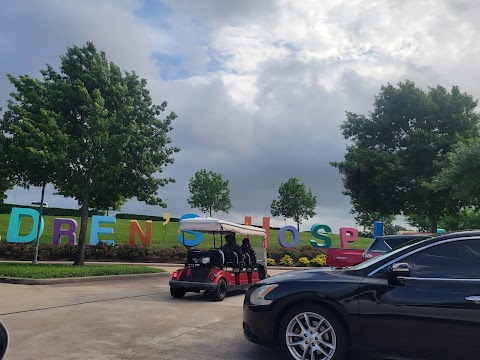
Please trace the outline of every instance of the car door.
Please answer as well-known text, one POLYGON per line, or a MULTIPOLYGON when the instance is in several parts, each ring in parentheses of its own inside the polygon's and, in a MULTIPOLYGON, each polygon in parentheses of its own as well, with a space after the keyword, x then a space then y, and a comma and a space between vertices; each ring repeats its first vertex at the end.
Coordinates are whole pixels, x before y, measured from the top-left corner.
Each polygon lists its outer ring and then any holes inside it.
POLYGON ((391 264, 375 270, 364 279, 360 288, 359 302, 360 326, 363 331, 360 340, 368 351, 384 354, 398 355, 416 358, 439 359, 467 359, 480 358, 480 292, 480 239, 474 238, 449 239, 420 248, 402 256, 391 264), (408 264, 409 273, 392 279, 388 269, 395 263, 408 264))

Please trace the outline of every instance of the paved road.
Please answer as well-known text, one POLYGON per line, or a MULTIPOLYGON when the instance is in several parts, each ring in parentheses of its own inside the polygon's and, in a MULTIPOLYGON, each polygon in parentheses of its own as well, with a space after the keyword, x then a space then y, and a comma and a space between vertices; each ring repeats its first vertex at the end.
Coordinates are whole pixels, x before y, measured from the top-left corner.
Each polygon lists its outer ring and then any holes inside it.
POLYGON ((278 351, 251 344, 242 335, 242 310, 243 293, 228 295, 223 302, 212 302, 205 295, 191 294, 180 300, 172 299, 169 294, 168 277, 158 280, 139 280, 39 286, 0 284, 0 318, 8 328, 11 338, 11 343, 5 360, 26 359, 175 359, 223 359, 282 359, 278 351))

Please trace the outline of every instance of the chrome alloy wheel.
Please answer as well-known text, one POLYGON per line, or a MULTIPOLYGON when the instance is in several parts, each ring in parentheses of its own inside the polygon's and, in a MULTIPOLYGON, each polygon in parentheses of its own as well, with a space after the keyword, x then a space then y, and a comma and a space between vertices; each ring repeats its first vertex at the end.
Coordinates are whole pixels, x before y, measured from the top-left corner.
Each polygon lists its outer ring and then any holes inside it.
POLYGON ((334 356, 336 348, 336 335, 333 327, 326 319, 317 313, 309 312, 303 312, 292 318, 287 326, 285 335, 287 347, 294 358, 298 360, 330 360, 334 356))

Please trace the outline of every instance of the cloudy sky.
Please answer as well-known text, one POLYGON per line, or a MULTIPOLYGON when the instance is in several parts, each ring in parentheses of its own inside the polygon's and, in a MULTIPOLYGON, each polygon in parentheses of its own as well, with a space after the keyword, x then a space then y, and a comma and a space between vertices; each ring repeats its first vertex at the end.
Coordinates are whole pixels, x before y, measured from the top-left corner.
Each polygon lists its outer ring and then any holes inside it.
MULTIPOLYGON (((147 80, 155 103, 168 102, 168 110, 177 114, 171 139, 181 150, 163 174, 175 178, 177 182, 160 189, 160 194, 168 203, 168 209, 147 206, 135 200, 130 201, 122 208, 123 212, 159 215, 166 211, 177 217, 192 211, 188 205, 188 181, 196 171, 203 168, 220 173, 229 180, 233 207, 230 213, 216 215, 234 221, 243 221, 243 215, 251 215, 256 223, 269 214, 271 201, 277 197, 279 184, 291 177, 298 177, 317 197, 317 215, 302 225, 304 231, 314 223, 327 223, 335 233, 339 226, 354 226, 348 198, 341 194, 343 187, 337 170, 329 166, 329 162, 342 160, 346 144, 338 129, 347 111, 366 113, 372 108, 373 98, 382 85, 409 79, 424 87, 440 84, 446 87, 459 84, 461 90, 480 98, 478 61, 480 49, 479 27, 480 3, 473 0, 322 0, 144 0, 0 0, 0 106, 5 106, 11 88, 6 74, 38 76, 47 63, 58 67, 60 55, 66 52, 67 47, 91 41, 113 61, 126 71, 134 70, 147 80)), ((40 190, 16 188, 8 192, 8 203, 26 204, 39 199, 40 190)), ((48 189, 46 200, 51 207, 78 207, 76 201, 53 195, 53 189, 48 189)), ((271 219, 274 225, 284 225, 283 218, 271 219)))

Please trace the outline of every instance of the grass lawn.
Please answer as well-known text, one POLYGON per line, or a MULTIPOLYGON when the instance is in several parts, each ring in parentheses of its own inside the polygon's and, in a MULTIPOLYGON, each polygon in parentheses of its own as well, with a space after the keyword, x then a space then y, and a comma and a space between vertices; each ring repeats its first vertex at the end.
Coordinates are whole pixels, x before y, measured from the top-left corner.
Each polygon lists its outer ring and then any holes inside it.
MULTIPOLYGON (((152 240, 151 245, 157 247, 169 247, 175 245, 180 245, 177 239, 178 233, 178 223, 170 222, 165 226, 159 221, 153 221, 152 232, 152 240)), ((104 224, 105 227, 113 227, 114 231, 113 235, 99 235, 100 240, 113 240, 117 243, 125 243, 129 241, 130 220, 124 219, 117 219, 116 224, 104 224)), ((53 233, 53 222, 55 217, 51 216, 44 216, 45 224, 45 229, 41 239, 41 244, 51 244, 53 233)), ((10 214, 0 214, 0 235, 2 239, 6 238, 9 219, 10 214)), ((356 242, 348 244, 350 248, 366 249, 374 239, 369 238, 359 238, 356 242)), ((23 218, 21 224, 21 229, 20 234, 23 235, 30 233, 32 226, 32 222, 30 218, 23 218)), ((310 246, 309 240, 315 238, 308 232, 300 232, 300 246, 310 246)), ((270 248, 280 248, 277 238, 278 230, 271 230, 270 243, 270 248)), ((201 247, 213 247, 213 237, 210 235, 205 235, 201 247)), ((338 233, 329 235, 332 240, 332 247, 340 247, 339 237, 338 233)), ((254 247, 261 245, 261 239, 257 237, 252 239, 254 247)), ((287 241, 291 242, 292 236, 290 232, 286 232, 285 237, 287 241)), ((90 219, 87 231, 87 244, 90 237, 90 219)), ((145 221, 138 221, 145 232, 145 221)), ((80 227, 80 218, 72 217, 80 227)), ((187 234, 186 239, 193 238, 193 236, 187 234)), ((77 229, 77 238, 79 235, 79 229, 77 229)), ((236 242, 242 242, 239 237, 236 242)), ((67 242, 66 238, 61 241, 67 242)), ((140 243, 139 239, 135 240, 140 243)))
POLYGON ((146 266, 116 265, 93 265, 75 266, 67 264, 41 264, 33 265, 30 263, 16 263, 0 262, 0 276, 5 277, 27 278, 34 279, 60 278, 75 277, 97 276, 108 275, 135 274, 153 273, 164 272, 163 269, 154 268, 146 266))

